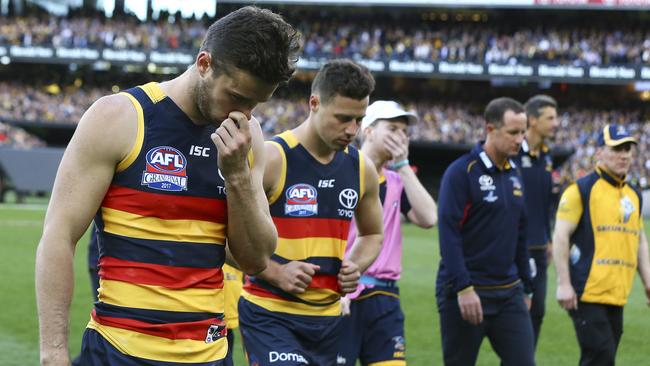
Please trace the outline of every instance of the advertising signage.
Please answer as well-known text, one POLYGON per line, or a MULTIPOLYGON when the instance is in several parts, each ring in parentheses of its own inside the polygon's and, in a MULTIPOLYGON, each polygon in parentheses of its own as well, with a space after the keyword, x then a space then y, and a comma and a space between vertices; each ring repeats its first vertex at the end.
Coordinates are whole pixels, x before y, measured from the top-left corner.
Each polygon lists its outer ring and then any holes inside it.
MULTIPOLYGON (((514 78, 522 80, 547 80, 578 83, 588 82, 609 83, 627 83, 639 81, 650 81, 650 65, 599 65, 581 66, 536 62, 509 64, 490 63, 486 64, 463 62, 453 62, 403 61, 393 60, 383 61, 362 59, 356 61, 366 66, 374 73, 427 77, 471 79, 514 78)), ((0 59, 3 63, 16 62, 43 63, 65 63, 90 64, 98 62, 119 65, 169 66, 186 67, 194 63, 195 55, 192 51, 157 51, 101 49, 61 48, 12 46, 7 47, 0 46, 0 59)), ((301 58, 298 63, 298 68, 305 71, 318 70, 328 59, 301 58)))

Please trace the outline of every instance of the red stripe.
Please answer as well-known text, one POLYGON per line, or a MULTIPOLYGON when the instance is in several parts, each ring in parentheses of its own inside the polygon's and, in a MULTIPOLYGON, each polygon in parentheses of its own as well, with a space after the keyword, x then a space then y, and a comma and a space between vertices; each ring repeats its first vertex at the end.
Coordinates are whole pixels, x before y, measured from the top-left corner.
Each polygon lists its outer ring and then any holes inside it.
POLYGON ((91 314, 93 319, 98 323, 102 325, 134 331, 136 332, 169 339, 188 339, 200 341, 205 341, 209 327, 212 325, 219 325, 224 327, 224 331, 223 336, 225 336, 225 323, 221 320, 217 318, 213 318, 200 321, 177 323, 153 324, 132 319, 103 316, 98 316, 94 309, 91 314))
POLYGON ((316 275, 312 277, 312 280, 309 285, 309 288, 320 289, 328 289, 336 292, 341 293, 341 289, 338 282, 338 277, 335 275, 316 274, 316 275))
POLYGON ((350 220, 331 219, 323 218, 296 218, 272 217, 277 229, 279 237, 290 239, 298 239, 312 237, 323 237, 338 238, 342 240, 347 240, 350 224, 350 220))
POLYGON ((465 223, 469 216, 469 211, 472 205, 469 201, 465 206, 463 212, 463 216, 459 224, 460 224, 461 229, 463 227, 465 223))
POLYGON ((153 193, 145 192, 115 185, 111 185, 102 203, 102 207, 114 209, 148 217, 154 217, 173 220, 174 219, 197 220, 221 223, 227 223, 227 205, 225 200, 219 199, 195 197, 153 193))
POLYGON ((99 274, 102 279, 123 281, 124 282, 158 286, 174 289, 197 288, 207 288, 218 289, 223 288, 223 273, 221 268, 201 268, 169 266, 123 260, 107 256, 103 256, 100 260, 100 269, 99 274))
POLYGON ((282 297, 276 295, 251 282, 247 279, 245 284, 243 288, 249 293, 256 296, 287 301, 289 301, 288 300, 282 297))

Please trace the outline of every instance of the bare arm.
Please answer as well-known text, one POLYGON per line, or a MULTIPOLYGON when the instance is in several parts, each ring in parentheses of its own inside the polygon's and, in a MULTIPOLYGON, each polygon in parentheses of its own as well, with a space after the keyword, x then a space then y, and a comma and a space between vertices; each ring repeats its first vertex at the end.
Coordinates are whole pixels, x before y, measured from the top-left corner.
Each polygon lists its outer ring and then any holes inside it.
POLYGON ((40 356, 42 365, 69 365, 68 352, 68 328, 69 310, 73 289, 73 257, 76 243, 88 227, 102 200, 112 179, 116 165, 129 151, 135 140, 137 129, 135 108, 125 96, 114 95, 100 99, 84 114, 67 148, 59 167, 45 220, 43 233, 37 250, 35 275, 40 337, 40 356))
POLYGON ((228 210, 228 246, 236 262, 245 273, 252 274, 260 272, 267 266, 269 259, 275 249, 277 241, 277 233, 269 213, 269 209, 262 183, 265 164, 265 159, 262 133, 258 122, 253 117, 249 122, 242 113, 232 112, 212 136, 219 153, 219 167, 224 175, 227 192, 228 210), (248 164, 248 154, 251 149, 255 160, 251 169, 248 164), (239 128, 235 125, 235 121, 239 124, 239 128))
POLYGON ((647 239, 644 231, 642 231, 639 239, 638 258, 638 271, 644 285, 646 296, 648 301, 648 305, 650 305, 650 259, 647 239))
POLYGON ((354 217, 358 232, 358 236, 348 256, 349 261, 353 262, 358 266, 358 270, 362 273, 372 264, 380 252, 383 238, 383 227, 382 208, 379 196, 379 186, 377 173, 373 165, 369 159, 364 156, 365 160, 365 193, 361 198, 355 212, 354 217))
POLYGON ((404 185, 404 190, 408 199, 411 208, 407 214, 408 219, 419 227, 426 228, 432 228, 437 222, 437 206, 434 200, 418 179, 413 169, 409 166, 404 166, 398 170, 404 185))
POLYGON ((577 297, 575 291, 571 285, 569 267, 570 241, 571 234, 575 231, 577 224, 563 220, 557 220, 553 236, 553 256, 557 277, 557 299, 561 307, 568 310, 577 308, 577 297))

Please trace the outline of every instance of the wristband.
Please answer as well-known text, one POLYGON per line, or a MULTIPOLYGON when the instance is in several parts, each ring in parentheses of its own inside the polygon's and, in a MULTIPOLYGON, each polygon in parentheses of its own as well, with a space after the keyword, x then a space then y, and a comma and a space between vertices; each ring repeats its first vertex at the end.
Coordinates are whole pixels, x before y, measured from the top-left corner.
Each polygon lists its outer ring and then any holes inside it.
POLYGON ((469 286, 465 288, 458 292, 457 291, 457 295, 462 295, 469 292, 474 291, 474 287, 473 286, 469 286))
POLYGON ((388 168, 389 169, 395 171, 401 168, 410 164, 409 160, 408 159, 404 159, 400 161, 389 165, 388 168))

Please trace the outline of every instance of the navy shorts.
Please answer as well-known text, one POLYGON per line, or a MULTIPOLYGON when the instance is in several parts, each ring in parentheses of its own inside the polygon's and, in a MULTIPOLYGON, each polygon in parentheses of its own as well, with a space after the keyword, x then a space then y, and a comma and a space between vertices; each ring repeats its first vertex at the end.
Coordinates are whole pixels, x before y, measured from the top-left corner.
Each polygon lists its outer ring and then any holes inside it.
POLYGON ((72 366, 167 366, 223 366, 223 360, 212 362, 187 364, 189 363, 164 362, 151 360, 130 356, 122 353, 113 346, 96 331, 92 329, 87 328, 84 333, 82 341, 81 353, 75 360, 72 366))
POLYGON ((363 291, 357 300, 352 301, 350 307, 350 316, 343 316, 343 329, 339 344, 339 350, 338 365, 354 366, 358 358, 362 365, 370 365, 381 364, 390 360, 390 366, 406 365, 405 356, 406 348, 404 336, 404 316, 400 304, 398 288, 390 288, 376 287, 363 291))
POLYGON ((240 328, 243 343, 250 366, 292 366, 299 365, 322 366, 332 366, 336 365, 338 341, 340 334, 341 324, 340 317, 325 317, 305 316, 271 312, 240 297, 238 308, 239 312, 240 328))

